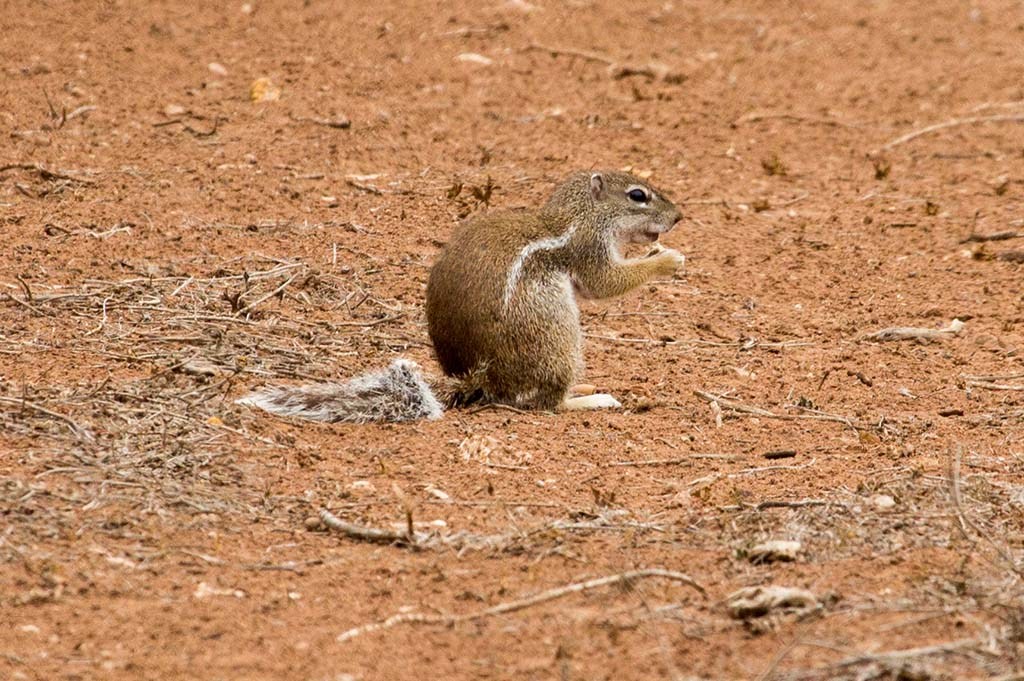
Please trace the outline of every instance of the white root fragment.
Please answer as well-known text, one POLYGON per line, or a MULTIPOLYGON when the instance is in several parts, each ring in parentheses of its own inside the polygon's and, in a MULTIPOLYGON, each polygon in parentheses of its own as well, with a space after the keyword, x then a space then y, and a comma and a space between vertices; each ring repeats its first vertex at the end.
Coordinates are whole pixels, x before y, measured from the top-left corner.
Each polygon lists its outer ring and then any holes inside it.
POLYGON ((752 547, 748 553, 748 560, 752 563, 757 564, 779 562, 790 562, 796 560, 803 546, 800 541, 770 540, 752 547))
POLYGON ((1024 373, 1020 374, 1012 374, 1004 376, 977 376, 963 375, 966 385, 972 387, 976 387, 984 389, 1008 391, 1024 391, 1024 384, 1011 384, 996 382, 1008 378, 1014 379, 1024 377, 1024 373))
POLYGON ((715 423, 717 430, 723 427, 723 421, 722 410, 718 400, 712 400, 710 403, 710 407, 714 416, 715 423))
POLYGON ((776 610, 802 615, 823 607, 813 592, 798 588, 775 586, 758 586, 739 589, 727 597, 726 605, 732 618, 745 620, 764 616, 776 610))
POLYGON ((965 328, 964 322, 954 318, 948 326, 940 329, 913 327, 891 327, 863 335, 858 339, 862 341, 876 341, 881 342, 907 340, 937 340, 959 335, 965 328))

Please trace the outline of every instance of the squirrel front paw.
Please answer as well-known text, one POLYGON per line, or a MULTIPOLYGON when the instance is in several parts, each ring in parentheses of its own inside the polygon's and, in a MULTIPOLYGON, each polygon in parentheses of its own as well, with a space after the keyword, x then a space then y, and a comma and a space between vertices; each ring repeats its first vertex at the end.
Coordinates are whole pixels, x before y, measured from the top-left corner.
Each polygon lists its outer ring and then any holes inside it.
POLYGON ((685 264, 685 256, 676 250, 667 248, 656 243, 647 257, 657 260, 657 270, 658 274, 667 276, 675 273, 683 268, 685 264))

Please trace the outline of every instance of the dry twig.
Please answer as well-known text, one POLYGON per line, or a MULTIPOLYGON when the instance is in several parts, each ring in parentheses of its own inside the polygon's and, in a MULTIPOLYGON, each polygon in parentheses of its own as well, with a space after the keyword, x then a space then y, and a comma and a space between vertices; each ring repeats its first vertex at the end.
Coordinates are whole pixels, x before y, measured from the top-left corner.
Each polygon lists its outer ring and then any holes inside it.
POLYGON ((29 409, 60 421, 65 424, 76 437, 89 442, 93 440, 91 433, 68 416, 48 409, 38 404, 22 399, 6 397, 0 396, 0 404, 5 404, 29 409))
POLYGON ((874 151, 873 154, 888 150, 922 136, 938 131, 954 127, 981 123, 1024 122, 1024 114, 999 114, 1001 115, 982 116, 951 119, 947 121, 931 125, 909 132, 886 143, 874 151))
POLYGON ((420 542, 415 532, 407 532, 403 533, 349 523, 342 520, 327 510, 323 508, 320 512, 320 517, 325 526, 341 533, 350 538, 362 541, 390 544, 397 543, 416 545, 420 542))
POLYGON ((952 449, 949 470, 949 481, 951 495, 960 531, 966 539, 974 544, 976 540, 970 535, 972 531, 986 541, 995 551, 1010 570, 1020 576, 1024 576, 1024 570, 1008 549, 998 544, 989 534, 968 518, 963 505, 960 471, 963 445, 957 444, 952 449))
POLYGON ((863 341, 880 341, 878 342, 909 340, 937 340, 959 335, 965 327, 965 323, 958 319, 953 319, 949 326, 939 329, 935 329, 915 327, 891 327, 862 335, 858 340, 863 341))
POLYGON ((1024 232, 1019 232, 1012 230, 1003 231, 987 234, 972 233, 960 242, 962 244, 976 242, 983 242, 1007 240, 1017 238, 1024 238, 1024 232))
POLYGON ((14 169, 27 170, 36 172, 45 180, 63 180, 85 184, 94 184, 94 181, 69 174, 65 171, 60 171, 47 168, 39 163, 13 163, 0 166, 0 173, 14 169))
POLYGON ((832 118, 804 115, 788 112, 753 111, 739 117, 731 123, 732 127, 737 127, 742 124, 772 119, 781 119, 810 124, 817 124, 838 127, 855 128, 860 126, 832 118))
POLYGON ((364 634, 393 627, 402 624, 426 624, 450 626, 457 623, 477 620, 518 611, 555 600, 569 595, 582 593, 610 585, 631 583, 642 579, 657 578, 670 580, 694 588, 703 595, 706 593, 703 587, 687 575, 683 573, 661 569, 641 569, 593 579, 547 590, 534 596, 502 603, 473 613, 429 615, 418 613, 399 613, 381 621, 365 624, 340 633, 336 640, 342 643, 364 634))
POLYGON ((607 56, 594 52, 569 48, 552 47, 536 43, 532 43, 523 50, 546 52, 552 56, 569 56, 583 59, 587 61, 607 64, 607 74, 614 79, 619 79, 631 76, 638 75, 668 83, 681 83, 686 77, 661 63, 651 62, 641 64, 626 62, 619 62, 607 56))
POLYGON ((822 668, 804 671, 788 675, 789 678, 799 678, 817 676, 826 671, 836 671, 859 665, 877 663, 889 666, 905 664, 910 659, 943 655, 973 649, 982 649, 985 645, 984 640, 974 639, 962 639, 953 642, 902 650, 885 651, 876 653, 864 653, 845 658, 837 662, 822 668))
POLYGON ((592 334, 587 333, 585 337, 613 342, 630 343, 665 346, 700 346, 715 347, 738 348, 744 352, 756 348, 786 348, 811 346, 814 342, 802 341, 782 341, 776 342, 764 341, 754 338, 750 338, 729 342, 709 341, 701 339, 665 339, 620 337, 592 334))
POLYGON ((870 428, 849 417, 807 409, 792 404, 789 408, 799 408, 812 413, 798 414, 780 414, 758 407, 745 404, 727 397, 695 389, 694 395, 710 403, 714 409, 716 405, 722 409, 728 409, 734 412, 760 417, 784 420, 814 420, 841 423, 855 429, 866 430, 870 428))
POLYGON ((684 457, 678 458, 646 460, 626 461, 612 462, 604 465, 611 467, 639 467, 652 466, 675 465, 689 463, 695 460, 700 460, 704 459, 713 460, 735 461, 740 457, 726 454, 692 454, 684 457))
POLYGON ((311 117, 302 117, 289 114, 290 118, 297 122, 306 122, 327 127, 338 129, 347 129, 351 127, 351 120, 345 116, 337 116, 333 118, 311 117))

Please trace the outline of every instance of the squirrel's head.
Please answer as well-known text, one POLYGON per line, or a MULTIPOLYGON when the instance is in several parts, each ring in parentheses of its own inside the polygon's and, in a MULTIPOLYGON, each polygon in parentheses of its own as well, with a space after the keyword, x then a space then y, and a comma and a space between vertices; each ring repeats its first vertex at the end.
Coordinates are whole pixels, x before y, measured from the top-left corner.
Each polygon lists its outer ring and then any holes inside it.
POLYGON ((570 204, 573 212, 586 214, 595 218, 594 222, 611 231, 619 242, 649 243, 657 240, 661 234, 670 230, 682 218, 678 208, 660 192, 642 179, 626 172, 604 170, 577 174, 556 190, 549 202, 550 206, 570 204))

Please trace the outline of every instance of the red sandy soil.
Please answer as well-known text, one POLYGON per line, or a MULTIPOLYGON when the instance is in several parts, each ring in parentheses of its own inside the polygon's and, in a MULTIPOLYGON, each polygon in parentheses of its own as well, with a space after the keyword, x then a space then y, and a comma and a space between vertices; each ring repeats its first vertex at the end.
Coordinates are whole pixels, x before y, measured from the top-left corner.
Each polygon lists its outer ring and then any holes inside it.
POLYGON ((1024 233, 1024 10, 1019 2, 512 2, 236 3, 12 2, 0 11, 0 675, 6 679, 883 679, 1014 678, 1024 667, 1021 575, 1024 570, 1024 238, 965 242, 973 234, 1024 233), (345 377, 408 356, 435 373, 421 310, 428 268, 459 218, 492 207, 535 206, 574 169, 632 167, 673 197, 687 216, 662 242, 688 255, 686 273, 615 300, 582 302, 589 380, 620 398, 625 410, 579 414, 452 411, 438 422, 398 426, 309 425, 232 404, 256 386, 345 377), (737 618, 728 597, 746 586, 805 588, 818 604, 737 618), (497 614, 483 611, 571 584, 648 568, 687 574, 704 589, 649 574, 497 614), (314 519, 323 508, 348 522, 402 533, 410 517, 422 544, 368 542, 323 529, 314 519), (890 326, 943 327, 958 317, 964 331, 929 342, 865 340, 862 335, 890 326), (752 563, 750 549, 768 538, 802 542, 795 562, 752 563), (339 640, 340 633, 401 613, 431 616, 339 640), (261 77, 281 92, 277 101, 252 102, 250 88, 261 77), (712 405, 694 391, 728 396, 712 405))

